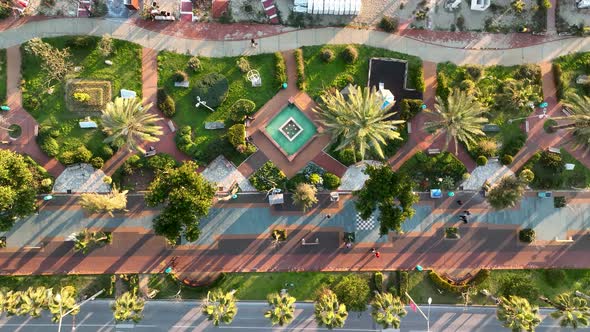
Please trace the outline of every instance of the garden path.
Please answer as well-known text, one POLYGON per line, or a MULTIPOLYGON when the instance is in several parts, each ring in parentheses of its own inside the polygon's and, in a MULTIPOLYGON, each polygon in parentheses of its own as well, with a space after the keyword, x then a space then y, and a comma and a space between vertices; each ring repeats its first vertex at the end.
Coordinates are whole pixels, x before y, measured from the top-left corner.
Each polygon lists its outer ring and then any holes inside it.
MULTIPOLYGON (((15 152, 29 155, 52 175, 58 177, 65 168, 58 160, 49 157, 41 150, 36 142, 36 136, 35 129, 38 125, 37 121, 22 107, 22 92, 20 87, 21 81, 21 54, 19 46, 14 46, 7 49, 7 104, 11 109, 7 114, 3 116, 9 124, 18 124, 22 129, 22 135, 8 145, 3 146, 15 152)), ((0 135, 1 141, 10 141, 8 137, 8 133, 3 131, 0 135)))
MULTIPOLYGON (((419 151, 425 152, 429 149, 438 149, 442 151, 444 147, 445 136, 439 133, 431 134, 424 130, 424 126, 426 122, 436 119, 435 115, 422 111, 410 120, 410 124, 412 131, 409 135, 407 142, 398 150, 396 154, 389 159, 388 162, 394 170, 398 170, 403 164, 419 151)), ((437 84, 437 64, 429 61, 424 61, 423 64, 425 87, 424 98, 424 103, 430 109, 434 108, 437 84)), ((466 167, 469 173, 477 166, 462 144, 459 145, 458 151, 454 151, 451 143, 448 148, 448 151, 453 153, 466 167)))
POLYGON ((550 0, 551 6, 551 8, 547 9, 547 15, 546 20, 547 18, 546 27, 546 33, 550 35, 554 35, 557 34, 556 25, 556 10, 557 0, 550 0))

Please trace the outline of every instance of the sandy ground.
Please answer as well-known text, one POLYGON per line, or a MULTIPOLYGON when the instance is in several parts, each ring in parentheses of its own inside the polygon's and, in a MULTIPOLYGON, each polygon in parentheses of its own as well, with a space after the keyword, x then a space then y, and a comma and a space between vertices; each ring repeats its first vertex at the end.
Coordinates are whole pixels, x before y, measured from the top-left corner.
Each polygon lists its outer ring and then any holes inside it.
POLYGON ((267 21, 263 6, 261 1, 255 0, 230 0, 230 5, 232 16, 235 21, 242 22, 259 22, 263 23, 267 21))
POLYGON ((574 0, 558 0, 557 13, 555 14, 570 25, 574 25, 583 24, 587 26, 590 25, 590 8, 582 9, 578 9, 574 0))

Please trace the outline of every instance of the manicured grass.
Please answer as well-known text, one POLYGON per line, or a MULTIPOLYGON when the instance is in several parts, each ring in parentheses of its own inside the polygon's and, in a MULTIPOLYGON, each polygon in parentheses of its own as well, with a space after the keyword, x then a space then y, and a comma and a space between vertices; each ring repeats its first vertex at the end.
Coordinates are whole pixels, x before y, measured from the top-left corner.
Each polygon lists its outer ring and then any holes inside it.
POLYGON ((581 189, 590 188, 590 170, 569 153, 563 149, 561 149, 561 156, 564 164, 569 163, 576 165, 573 170, 564 170, 557 174, 553 169, 545 167, 536 154, 522 167, 531 169, 535 175, 534 179, 530 185, 533 189, 581 189))
MULTIPOLYGON (((45 83, 45 75, 41 68, 41 62, 38 58, 23 51, 22 67, 21 71, 25 82, 23 86, 23 104, 29 113, 39 122, 41 127, 51 127, 60 131, 60 136, 56 138, 60 146, 60 153, 74 149, 81 145, 85 145, 94 155, 104 157, 101 153, 102 141, 106 137, 100 129, 81 129, 78 124, 79 120, 90 114, 72 112, 66 108, 65 96, 65 82, 52 83, 53 92, 48 94, 48 87, 45 83)), ((71 78, 79 78, 97 80, 108 80, 112 82, 113 99, 119 95, 120 89, 126 89, 135 91, 140 99, 142 94, 141 67, 141 49, 139 45, 119 40, 113 40, 114 52, 108 59, 114 62, 112 66, 105 64, 105 58, 98 53, 95 46, 100 38, 92 37, 82 37, 88 39, 87 46, 80 47, 70 46, 70 50, 74 64, 82 69, 78 72, 72 73, 71 78)), ((72 39, 77 37, 56 37, 43 40, 58 48, 63 48, 71 44, 72 39)), ((100 124, 100 113, 92 113, 92 120, 100 124)))
MULTIPOLYGON (((204 122, 225 121, 226 129, 232 124, 228 119, 231 107, 237 99, 250 99, 256 104, 256 111, 260 108, 279 91, 279 87, 275 82, 275 63, 273 54, 266 54, 247 57, 252 69, 256 69, 259 73, 262 81, 262 87, 252 87, 245 74, 241 73, 236 63, 239 57, 214 58, 199 57, 202 69, 197 72, 192 71, 188 66, 188 61, 192 57, 185 55, 164 51, 158 55, 158 86, 166 90, 176 103, 176 114, 173 119, 179 127, 190 126, 193 130, 193 138, 200 150, 207 149, 209 145, 225 134, 226 130, 208 130, 204 128, 204 122), (208 74, 215 72, 222 74, 229 80, 229 88, 227 97, 223 103, 212 112, 204 107, 195 108, 195 97, 192 92, 192 88, 199 79, 208 74), (173 75, 178 70, 186 72, 189 76, 190 88, 180 88, 174 87, 173 75)), ((237 165, 243 160, 245 156, 236 152, 234 148, 222 153, 237 165)))
POLYGON ((6 100, 7 94, 7 67, 6 50, 4 49, 0 49, 0 103, 2 103, 6 100))
POLYGON ((452 154, 448 152, 444 152, 439 154, 430 156, 422 152, 418 152, 407 161, 400 167, 399 172, 406 172, 416 183, 416 188, 423 191, 436 188, 441 189, 454 189, 461 182, 463 174, 467 171, 466 167, 452 154), (442 183, 436 179, 443 179, 442 183))
POLYGON ((104 275, 47 275, 25 276, 0 276, 0 289, 5 291, 12 290, 25 290, 30 287, 44 286, 58 291, 61 287, 70 285, 75 287, 78 291, 78 294, 90 296, 102 289, 106 289, 99 297, 112 297, 111 290, 111 275, 106 274, 104 275))
POLYGON ((568 93, 573 93, 583 95, 589 95, 590 89, 588 89, 588 85, 578 84, 575 81, 578 76, 583 75, 588 75, 590 67, 590 52, 583 53, 574 53, 565 55, 554 59, 553 63, 559 65, 561 69, 556 71, 554 66, 554 72, 558 89, 558 97, 561 99, 565 99, 568 93))
POLYGON ((322 91, 330 87, 343 88, 348 84, 348 80, 351 76, 353 82, 360 86, 367 86, 369 61, 373 57, 388 57, 405 60, 408 60, 408 77, 407 88, 418 88, 424 86, 422 75, 417 74, 422 72, 422 62, 420 58, 392 51, 361 45, 355 45, 359 53, 358 60, 352 64, 347 64, 341 54, 347 45, 327 45, 325 46, 310 46, 302 47, 305 67, 305 74, 307 86, 307 91, 313 98, 317 98, 322 91), (328 48, 334 51, 336 57, 332 63, 325 63, 320 57, 320 50, 323 48, 328 48))

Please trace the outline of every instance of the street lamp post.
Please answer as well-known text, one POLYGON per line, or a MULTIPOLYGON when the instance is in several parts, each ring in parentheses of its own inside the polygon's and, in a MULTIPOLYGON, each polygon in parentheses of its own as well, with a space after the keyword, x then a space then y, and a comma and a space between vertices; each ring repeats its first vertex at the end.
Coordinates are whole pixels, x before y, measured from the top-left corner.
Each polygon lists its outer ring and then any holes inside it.
POLYGON ((428 305, 427 322, 427 331, 429 332, 430 330, 429 318, 430 312, 430 307, 432 302, 432 298, 430 296, 428 299, 428 305))
MULTIPOLYGON (((59 310, 60 314, 58 326, 58 332, 61 332, 62 321, 65 316, 66 316, 78 308, 82 307, 84 304, 95 299, 95 298, 101 294, 106 290, 102 289, 87 299, 81 302, 74 305, 73 308, 68 311, 64 313, 62 313, 62 298, 60 293, 56 294, 56 299, 59 303, 59 310)), ((72 327, 72 331, 75 330, 75 326, 73 324, 72 327)))
POLYGON ((215 110, 210 107, 206 104, 206 101, 202 100, 201 100, 200 96, 197 96, 196 99, 197 99, 197 103, 195 105, 196 109, 197 108, 202 105, 209 109, 210 111, 214 112, 215 110))

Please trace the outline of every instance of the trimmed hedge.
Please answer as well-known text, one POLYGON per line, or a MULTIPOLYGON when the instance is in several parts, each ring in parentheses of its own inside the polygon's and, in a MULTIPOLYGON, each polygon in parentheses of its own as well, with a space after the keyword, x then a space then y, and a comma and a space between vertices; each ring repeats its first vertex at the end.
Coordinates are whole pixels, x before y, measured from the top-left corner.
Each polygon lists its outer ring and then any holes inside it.
POLYGON ((330 190, 334 190, 338 188, 341 184, 341 180, 337 175, 327 172, 323 174, 323 185, 326 189, 330 190))
POLYGON ((430 278, 437 287, 450 292, 459 293, 463 291, 465 287, 464 285, 454 285, 450 283, 445 279, 444 279, 440 276, 434 271, 430 271, 429 276, 430 278))
POLYGON ((407 122, 410 120, 422 110, 423 101, 418 99, 404 99, 401 101, 400 108, 400 112, 399 114, 401 119, 407 122))
POLYGON ((349 45, 342 51, 342 56, 344 59, 348 64, 352 64, 356 62, 358 59, 358 55, 359 57, 358 51, 355 46, 351 45, 349 45))
POLYGON ((477 272, 477 274, 467 283, 471 286, 477 286, 481 284, 489 278, 491 274, 490 270, 484 269, 482 269, 477 272))
POLYGON ((398 19, 394 17, 387 16, 383 16, 379 24, 380 28, 387 32, 393 32, 397 31, 399 23, 398 19))
POLYGON ((374 275, 373 279, 374 281, 376 290, 381 293, 382 291, 383 293, 383 274, 380 272, 375 272, 374 275))
POLYGON ((526 229, 521 229, 519 232, 519 240, 526 243, 531 243, 535 240, 536 236, 535 232, 533 229, 529 228, 524 228, 526 229))
POLYGON ((510 165, 513 161, 513 157, 510 155, 506 154, 504 155, 503 155, 501 159, 501 163, 504 165, 510 165))
POLYGON ((294 54, 295 56, 297 71, 297 85, 300 90, 305 91, 307 86, 305 79, 305 67, 303 57, 303 53, 301 48, 297 49, 296 49, 294 54))
POLYGON ((420 92, 424 92, 425 90, 424 77, 423 66, 419 66, 414 69, 408 68, 410 78, 411 77, 413 77, 415 84, 415 90, 420 92))
POLYGON ((326 63, 330 63, 334 61, 335 59, 335 54, 333 50, 329 48, 324 48, 320 50, 320 59, 326 63))
POLYGON ((255 111, 256 106, 254 102, 250 100, 246 99, 239 99, 231 106, 230 110, 229 119, 234 122, 239 123, 244 121, 246 116, 252 115, 255 111))
POLYGON ((399 271, 399 276, 398 274, 399 280, 399 295, 401 298, 405 298, 405 293, 408 292, 409 288, 409 275, 407 271, 399 271))
POLYGON ((158 107, 163 113, 166 117, 171 118, 175 115, 176 110, 175 103, 171 96, 168 95, 164 89, 158 89, 157 95, 157 99, 158 107))
POLYGON ((227 134, 227 138, 230 143, 233 146, 237 149, 241 146, 245 145, 246 144, 245 137, 246 139, 245 130, 245 125, 243 124, 235 124, 228 129, 227 134))
POLYGON ((193 97, 196 99, 198 95, 202 101, 206 101, 208 106, 212 108, 218 107, 225 99, 227 95, 229 87, 229 83, 226 77, 219 73, 214 72, 204 76, 200 80, 195 83, 193 90, 193 97))
POLYGON ((559 100, 563 99, 565 96, 565 87, 562 79, 563 71, 561 65, 558 63, 553 63, 552 66, 552 70, 554 75, 554 79, 557 90, 556 93, 559 100))
POLYGON ((487 164, 488 160, 485 156, 478 156, 476 160, 476 164, 479 166, 485 166, 487 164))
POLYGON ((276 52, 274 53, 275 57, 275 77, 278 82, 278 84, 286 83, 287 81, 286 63, 284 58, 281 52, 276 52))

